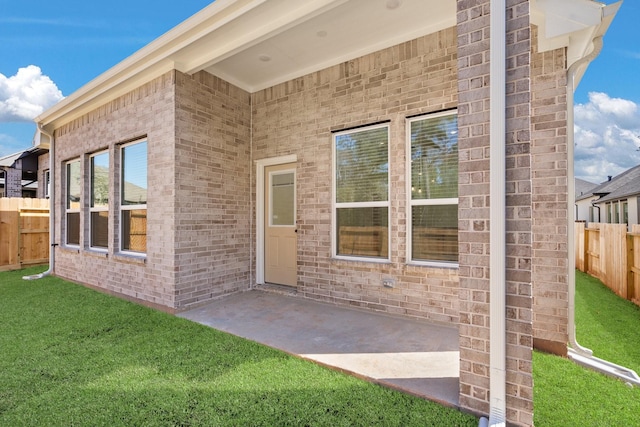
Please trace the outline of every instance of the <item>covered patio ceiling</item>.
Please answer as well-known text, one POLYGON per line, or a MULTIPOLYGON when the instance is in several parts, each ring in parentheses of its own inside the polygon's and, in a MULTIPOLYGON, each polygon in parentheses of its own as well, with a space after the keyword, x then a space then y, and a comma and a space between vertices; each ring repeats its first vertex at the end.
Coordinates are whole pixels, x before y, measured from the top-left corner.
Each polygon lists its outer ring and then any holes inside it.
MULTIPOLYGON (((173 69, 189 74, 204 70, 225 80, 251 93, 360 56, 456 25, 456 0, 218 0, 87 84, 35 119, 49 131, 98 107, 173 69)), ((591 0, 567 0, 560 5, 554 0, 532 0, 532 23, 540 27, 539 46, 540 51, 568 46, 571 59, 582 57, 592 49, 591 41, 598 31, 603 31, 605 6, 591 0)))

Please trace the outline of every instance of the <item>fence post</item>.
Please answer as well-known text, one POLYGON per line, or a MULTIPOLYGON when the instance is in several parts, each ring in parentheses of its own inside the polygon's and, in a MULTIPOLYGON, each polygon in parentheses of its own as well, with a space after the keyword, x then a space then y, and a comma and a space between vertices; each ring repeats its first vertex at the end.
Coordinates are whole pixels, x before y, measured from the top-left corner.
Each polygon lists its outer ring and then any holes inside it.
POLYGON ((589 240, 590 230, 586 227, 584 228, 584 232, 583 255, 582 253, 583 258, 584 272, 587 273, 590 271, 590 267, 589 260, 590 262, 589 249, 589 240))
POLYGON ((636 277, 635 264, 635 237, 634 233, 627 233, 627 287, 626 291, 627 291, 626 299, 633 301, 635 298, 635 281, 636 277))

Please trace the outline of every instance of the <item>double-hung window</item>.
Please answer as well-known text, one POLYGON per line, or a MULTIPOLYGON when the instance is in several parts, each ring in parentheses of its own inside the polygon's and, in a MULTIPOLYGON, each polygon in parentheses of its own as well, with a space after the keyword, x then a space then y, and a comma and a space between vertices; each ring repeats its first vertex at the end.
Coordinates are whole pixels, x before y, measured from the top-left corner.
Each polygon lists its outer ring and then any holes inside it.
POLYGON ((66 227, 65 244, 71 246, 80 246, 80 209, 81 187, 81 176, 80 159, 76 160, 70 161, 65 164, 66 174, 66 201, 65 210, 66 222, 65 220, 66 227))
POLYGON ((109 172, 109 152, 102 152, 90 156, 90 178, 91 192, 90 215, 90 247, 100 249, 107 249, 108 245, 108 218, 109 172))
POLYGON ((333 244, 333 255, 337 257, 362 258, 384 260, 389 260, 389 125, 384 124, 333 133, 334 172, 333 181, 334 201, 333 218, 334 230, 332 234, 333 244))
POLYGON ((140 254, 146 253, 147 239, 147 141, 141 141, 121 146, 121 161, 120 236, 120 251, 129 252, 140 254))
POLYGON ((409 239, 407 247, 409 260, 413 262, 422 262, 434 264, 452 264, 458 262, 458 155, 457 132, 457 111, 447 111, 408 119, 407 128, 407 136, 408 188, 410 210, 409 239))

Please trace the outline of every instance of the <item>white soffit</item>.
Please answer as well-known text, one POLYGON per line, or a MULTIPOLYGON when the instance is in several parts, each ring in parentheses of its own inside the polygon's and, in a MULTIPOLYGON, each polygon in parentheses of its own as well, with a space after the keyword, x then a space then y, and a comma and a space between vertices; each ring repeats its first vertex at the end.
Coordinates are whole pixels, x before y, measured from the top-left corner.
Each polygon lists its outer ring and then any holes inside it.
POLYGON ((50 130, 74 119, 173 69, 190 74, 205 70, 251 92, 400 43, 456 25, 456 0, 216 0, 216 1, 96 78, 36 118, 36 120, 50 130))
MULTIPOLYGON (((349 0, 335 3, 321 12, 310 17, 306 16, 299 22, 269 36, 240 47, 230 55, 224 55, 211 60, 204 69, 251 92, 258 90, 385 48, 456 25, 456 1, 418 0, 349 0)), ((190 72, 199 70, 195 67, 184 71, 190 72)))
POLYGON ((592 0, 533 0, 532 5, 532 23, 538 26, 538 50, 542 52, 567 47, 568 68, 578 60, 590 53, 593 47, 592 41, 596 37, 604 35, 622 2, 608 5, 592 0))

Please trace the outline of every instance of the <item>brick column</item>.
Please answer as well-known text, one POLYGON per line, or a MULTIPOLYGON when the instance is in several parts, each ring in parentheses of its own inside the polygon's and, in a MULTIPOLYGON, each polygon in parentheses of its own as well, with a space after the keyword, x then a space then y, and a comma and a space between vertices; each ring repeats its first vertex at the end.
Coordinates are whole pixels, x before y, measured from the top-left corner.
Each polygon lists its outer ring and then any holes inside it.
MULTIPOLYGON (((489 167, 489 6, 490 0, 458 0, 458 4, 459 160, 460 320, 460 405, 466 409, 485 414, 489 412, 490 293, 489 212, 490 207, 489 186, 491 175, 489 167)), ((528 0, 507 0, 507 14, 506 155, 506 305, 506 330, 507 362, 506 367, 507 421, 515 425, 533 425, 532 334, 531 244, 531 214, 532 210, 530 148, 530 64, 531 48, 528 0)))
MULTIPOLYGON (((534 42, 532 61, 532 167, 535 171, 532 179, 533 201, 533 240, 534 326, 535 348, 565 356, 567 352, 568 333, 567 232, 567 119, 566 78, 567 66, 566 49, 560 49, 542 53, 538 53, 534 42)), ((533 35, 535 41, 537 32, 534 28, 533 35)))
POLYGON ((22 198, 22 170, 21 166, 20 161, 16 161, 14 167, 5 169, 5 197, 13 197, 22 198))

